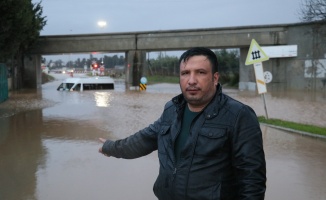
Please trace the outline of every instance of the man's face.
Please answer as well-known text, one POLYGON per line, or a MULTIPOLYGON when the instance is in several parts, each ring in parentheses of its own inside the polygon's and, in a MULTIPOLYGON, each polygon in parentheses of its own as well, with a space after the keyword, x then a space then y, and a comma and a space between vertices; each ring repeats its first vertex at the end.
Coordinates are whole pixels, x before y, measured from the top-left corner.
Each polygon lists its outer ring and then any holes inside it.
POLYGON ((191 57, 185 62, 181 62, 180 67, 180 85, 183 95, 187 101, 190 109, 195 112, 201 111, 209 102, 215 94, 219 76, 217 72, 213 75, 212 72, 212 67, 210 61, 204 56, 200 55, 191 57))

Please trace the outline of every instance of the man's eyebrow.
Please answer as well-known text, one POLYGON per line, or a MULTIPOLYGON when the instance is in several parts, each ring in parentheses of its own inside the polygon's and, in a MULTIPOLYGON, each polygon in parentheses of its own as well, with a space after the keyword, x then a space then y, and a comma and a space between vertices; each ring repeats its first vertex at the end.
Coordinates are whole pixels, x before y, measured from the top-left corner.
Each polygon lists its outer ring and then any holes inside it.
POLYGON ((189 71, 189 69, 188 69, 182 68, 184 69, 179 70, 184 72, 185 71, 189 71))

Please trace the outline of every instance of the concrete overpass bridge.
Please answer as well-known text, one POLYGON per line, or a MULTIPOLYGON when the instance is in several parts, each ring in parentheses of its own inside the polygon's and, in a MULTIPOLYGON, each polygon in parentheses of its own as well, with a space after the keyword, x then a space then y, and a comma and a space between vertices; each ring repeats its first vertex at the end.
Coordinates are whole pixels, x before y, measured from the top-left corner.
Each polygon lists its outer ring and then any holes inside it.
POLYGON ((252 66, 245 66, 245 62, 249 47, 252 39, 254 39, 262 46, 297 45, 298 51, 296 57, 280 58, 273 58, 263 63, 264 71, 270 71, 273 75, 273 81, 267 85, 267 90, 276 90, 280 91, 295 90, 317 90, 323 87, 322 79, 326 79, 326 21, 322 22, 270 25, 217 28, 197 29, 133 32, 93 34, 40 36, 35 48, 31 50, 25 60, 25 73, 26 77, 24 82, 26 86, 37 88, 41 87, 41 56, 58 54, 71 53, 105 52, 109 53, 118 52, 125 52, 126 62, 131 67, 126 67, 126 86, 138 85, 138 82, 146 66, 146 52, 155 51, 184 50, 196 46, 201 46, 213 49, 234 48, 240 48, 240 72, 239 89, 244 90, 255 90, 255 78, 254 71, 252 66), (325 63, 324 68, 317 71, 311 70, 321 66, 317 63, 325 63))

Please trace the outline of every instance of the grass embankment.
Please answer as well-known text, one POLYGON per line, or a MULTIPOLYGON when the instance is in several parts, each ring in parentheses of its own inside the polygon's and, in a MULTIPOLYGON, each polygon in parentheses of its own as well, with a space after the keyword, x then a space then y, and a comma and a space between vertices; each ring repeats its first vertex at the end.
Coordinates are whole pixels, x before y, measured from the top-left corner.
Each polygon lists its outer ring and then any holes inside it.
POLYGON ((179 82, 179 76, 160 76, 156 75, 154 76, 148 76, 146 77, 148 82, 148 84, 167 83, 174 83, 178 84, 179 82))
POLYGON ((326 136, 326 127, 320 127, 312 125, 303 124, 292 122, 276 119, 267 119, 264 117, 263 116, 259 116, 258 118, 259 122, 276 126, 287 128, 295 130, 309 133, 314 134, 326 136))
POLYGON ((53 81, 54 80, 56 79, 54 77, 43 72, 42 73, 42 84, 53 81))

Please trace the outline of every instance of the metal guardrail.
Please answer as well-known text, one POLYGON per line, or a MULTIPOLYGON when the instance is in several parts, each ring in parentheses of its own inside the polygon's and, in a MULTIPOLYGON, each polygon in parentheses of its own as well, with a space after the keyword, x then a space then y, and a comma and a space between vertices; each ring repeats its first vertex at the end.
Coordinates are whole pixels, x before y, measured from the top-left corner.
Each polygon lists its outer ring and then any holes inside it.
POLYGON ((7 68, 5 64, 0 63, 0 103, 3 102, 8 99, 8 81, 7 72, 7 68))

